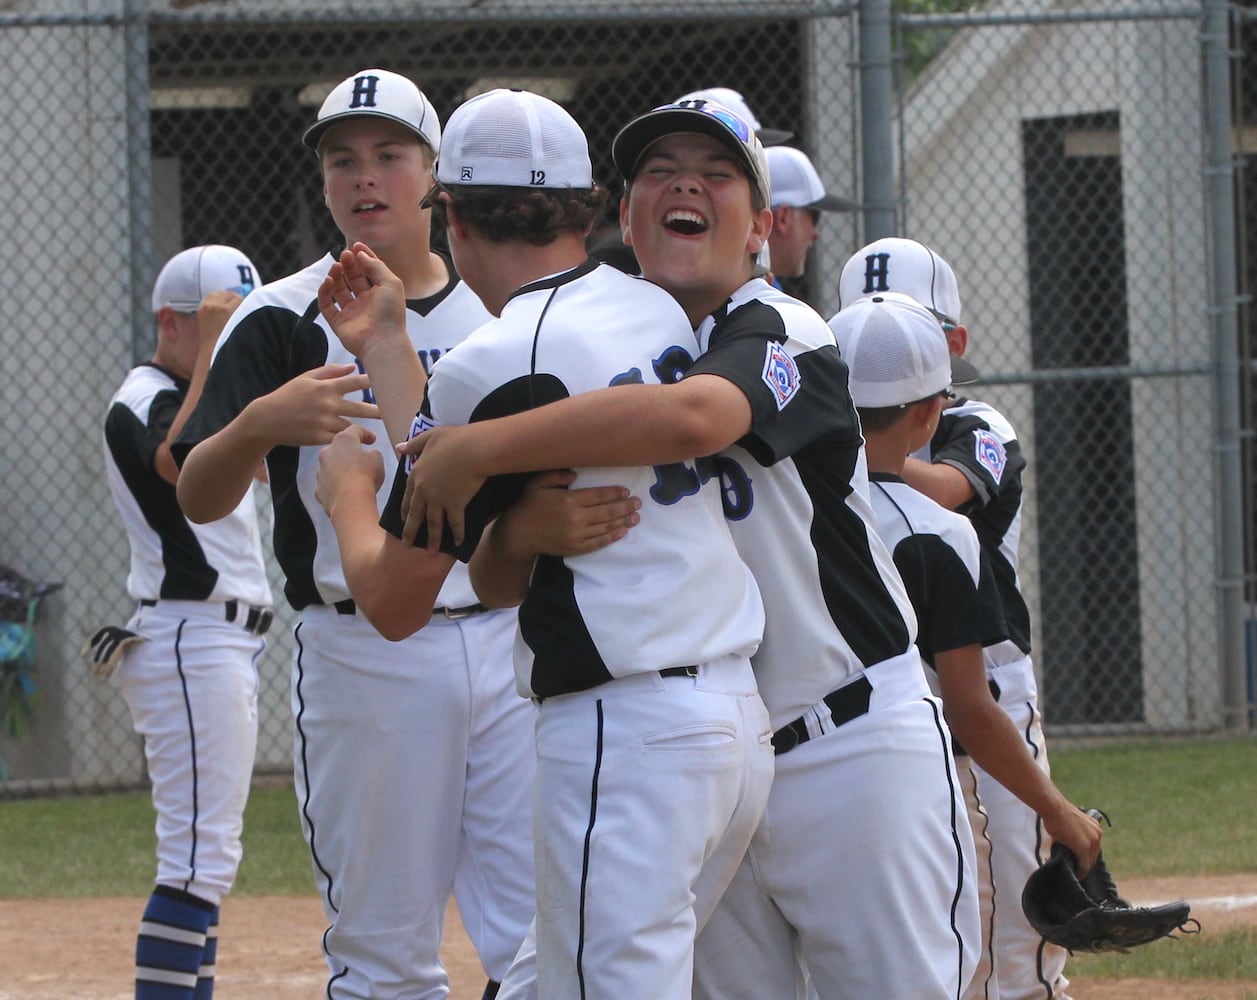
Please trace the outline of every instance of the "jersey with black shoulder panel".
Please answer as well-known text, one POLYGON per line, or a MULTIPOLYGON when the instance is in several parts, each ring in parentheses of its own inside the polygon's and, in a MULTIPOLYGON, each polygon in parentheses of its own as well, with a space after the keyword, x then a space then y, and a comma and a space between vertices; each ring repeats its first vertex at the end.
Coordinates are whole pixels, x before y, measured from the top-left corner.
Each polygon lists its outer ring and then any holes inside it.
MULTIPOLYGON (((334 261, 330 254, 302 270, 256 289, 238 309, 220 338, 202 397, 172 451, 180 464, 194 445, 229 424, 252 400, 272 392, 295 377, 328 363, 360 363, 341 343, 318 311, 317 291, 334 261)), ((275 513, 274 548, 286 578, 285 594, 295 609, 349 599, 332 524, 314 496, 319 446, 284 446, 273 448, 266 460, 275 513)), ((446 286, 432 297, 407 301, 406 328, 425 369, 490 317, 480 301, 447 263, 451 277, 446 286)), ((455 567, 441 590, 437 605, 461 607, 477 602, 464 567, 455 567)), ((389 470, 397 463, 388 434, 381 420, 357 420, 376 435, 375 445, 389 470)), ((381 507, 389 489, 387 477, 377 499, 381 507)), ((363 392, 364 401, 375 402, 369 389, 363 392)))
POLYGON ((872 473, 872 505, 877 516, 879 534, 890 549, 913 604, 919 626, 917 644, 926 662, 934 667, 936 653, 972 645, 991 646, 1008 638, 995 577, 970 522, 963 516, 946 509, 906 484, 900 477, 883 473, 872 473))
MULTIPOLYGON (((736 551, 722 512, 718 484, 701 463, 651 467, 578 469, 573 487, 619 484, 641 499, 640 522, 620 541, 596 552, 569 558, 539 556, 528 595, 519 610, 520 635, 516 648, 517 685, 523 695, 544 697, 587 689, 617 677, 703 663, 731 654, 749 656, 760 641, 764 615, 754 580, 736 551)), ((620 384, 675 382, 682 377, 698 348, 682 308, 657 286, 590 260, 576 269, 523 286, 508 300, 499 317, 434 366, 416 430, 440 424, 462 424, 519 412, 573 395, 620 384)), ((465 544, 456 547, 447 533, 441 548, 467 560, 488 521, 522 489, 523 477, 494 477, 468 507, 465 544)), ((399 536, 407 463, 400 463, 381 524, 399 536)))
POLYGON ((911 651, 917 625, 908 596, 890 555, 876 533, 860 427, 847 387, 847 371, 827 322, 807 305, 755 277, 736 291, 726 305, 698 327, 702 353, 688 374, 719 374, 742 389, 752 408, 751 432, 718 457, 725 509, 739 552, 753 571, 766 603, 767 621, 764 640, 753 661, 760 693, 770 712, 775 729, 796 718, 858 672, 911 651))
MULTIPOLYGON (((1021 591, 1017 570, 1023 499, 1022 478, 1026 463, 1013 427, 1001 413, 982 401, 960 398, 943 411, 937 431, 928 446, 928 460, 953 466, 965 474, 976 496, 957 511, 970 519, 991 565, 998 587, 1009 632, 1009 641, 985 650, 988 664, 994 666, 1017 660, 1031 652, 1031 629, 1028 609, 1021 591)), ((916 457, 927 458, 924 448, 916 457)))
POLYGON ((130 545, 130 571, 126 582, 129 595, 138 600, 238 601, 257 606, 268 606, 272 599, 263 560, 253 491, 225 518, 203 525, 189 522, 179 507, 174 485, 157 474, 154 458, 188 392, 189 382, 151 362, 132 368, 110 402, 104 426, 104 455, 109 488, 124 522, 130 545))

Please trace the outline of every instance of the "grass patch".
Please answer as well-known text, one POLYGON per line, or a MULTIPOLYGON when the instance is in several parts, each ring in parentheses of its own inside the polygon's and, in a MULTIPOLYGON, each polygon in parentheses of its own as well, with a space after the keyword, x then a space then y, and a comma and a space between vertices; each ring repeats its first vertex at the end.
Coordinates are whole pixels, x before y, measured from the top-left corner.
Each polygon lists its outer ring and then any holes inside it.
POLYGON ((1076 804, 1104 809, 1114 824, 1104 832, 1104 854, 1121 888, 1121 877, 1191 875, 1257 871, 1257 795, 1253 794, 1253 777, 1257 772, 1257 741, 1239 740, 1189 742, 1164 740, 1084 749, 1050 746, 1053 779, 1076 804))
MULTIPOLYGON (((1105 853, 1120 888, 1124 877, 1257 872, 1257 797, 1252 791, 1257 765, 1257 740, 1190 741, 1162 741, 1084 747, 1052 744, 1053 777, 1073 802, 1105 809, 1115 824, 1105 835, 1105 853)), ((0 898, 146 895, 155 867, 154 815, 146 792, 25 800, 0 800, 0 898)), ((245 817, 243 861, 234 893, 238 895, 305 895, 315 893, 309 855, 300 832, 293 788, 265 783, 253 788, 245 817)), ((1138 961, 1168 961, 1172 955, 1212 954, 1221 946, 1190 938, 1115 957, 1124 975, 1132 975, 1138 961)), ((1257 945, 1251 937, 1234 938, 1235 962, 1252 962, 1257 945)), ((1233 975, 1257 977, 1251 963, 1233 975)))
MULTIPOLYGON (((0 898, 139 896, 149 893, 155 872, 155 817, 147 791, 48 799, 0 801, 0 898)), ((243 835, 244 855, 233 895, 305 895, 315 893, 310 857, 300 832, 293 788, 255 787, 250 794, 243 835)))
POLYGON ((1207 979, 1257 981, 1257 928, 1240 927, 1215 935, 1184 935, 1176 940, 1159 941, 1135 949, 1127 954, 1074 955, 1069 961, 1067 974, 1098 978, 1155 978, 1179 980, 1207 979))

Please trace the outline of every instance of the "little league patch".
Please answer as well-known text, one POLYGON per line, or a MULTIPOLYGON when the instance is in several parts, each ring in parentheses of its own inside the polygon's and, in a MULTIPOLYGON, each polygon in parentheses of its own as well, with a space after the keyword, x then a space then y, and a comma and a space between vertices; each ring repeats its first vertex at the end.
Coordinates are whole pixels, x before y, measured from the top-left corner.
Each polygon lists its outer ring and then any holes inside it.
POLYGON ((773 393, 778 410, 782 410, 798 392, 800 387, 800 373, 793 359, 779 343, 773 342, 768 345, 766 357, 762 372, 762 379, 773 393))
POLYGON ((993 433, 984 430, 976 433, 975 438, 975 453, 978 463, 990 473, 997 485, 1000 481, 1006 464, 1006 453, 1003 445, 993 433))

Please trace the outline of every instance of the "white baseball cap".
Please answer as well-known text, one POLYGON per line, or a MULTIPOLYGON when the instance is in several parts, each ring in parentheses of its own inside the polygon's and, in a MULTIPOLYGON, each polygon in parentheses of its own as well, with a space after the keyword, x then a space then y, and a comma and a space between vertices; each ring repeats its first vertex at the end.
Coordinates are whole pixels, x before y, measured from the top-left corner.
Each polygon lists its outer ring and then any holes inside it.
POLYGON ((441 125, 435 109, 429 100, 411 80, 399 74, 384 69, 366 69, 342 81, 328 95, 321 106, 315 123, 306 130, 302 138, 304 144, 315 151, 327 129, 345 119, 364 117, 378 117, 398 123, 416 134, 435 152, 439 152, 441 141, 441 125))
POLYGON ((589 189, 594 186, 587 138, 578 123, 559 103, 525 90, 498 88, 469 99, 453 112, 446 123, 443 145, 434 169, 435 180, 443 186, 478 185, 550 189, 589 189))
POLYGON ((213 291, 230 291, 245 296, 262 283, 256 267, 242 251, 231 246, 214 244, 188 248, 175 255, 161 269, 155 282, 152 294, 152 309, 154 313, 167 306, 179 312, 192 313, 197 310, 205 295, 213 291))
POLYGON ((906 294, 931 311, 942 323, 957 325, 961 317, 961 306, 956 277, 950 265, 932 250, 918 241, 896 237, 887 237, 873 242, 859 250, 845 263, 840 276, 839 297, 840 309, 863 297, 890 292, 906 294))
POLYGON ((769 172, 771 191, 771 208, 782 206, 833 211, 852 211, 859 208, 857 203, 841 197, 827 193, 812 162, 803 151, 789 146, 777 145, 765 149, 769 172))
POLYGON ((887 292, 858 300, 840 311, 829 321, 841 354, 849 369, 849 387, 854 404, 861 408, 879 408, 903 405, 927 398, 945 390, 951 385, 976 380, 977 372, 963 359, 950 355, 946 336, 940 323, 929 311, 907 295, 887 292))
POLYGON ((759 192, 766 207, 771 203, 769 172, 764 149, 751 124, 728 108, 710 100, 692 103, 687 100, 661 106, 635 118, 622 128, 612 142, 612 159, 625 180, 632 180, 641 157, 653 143, 667 135, 682 133, 697 133, 716 139, 735 153, 752 182, 759 192))
POLYGON ((766 147, 776 145, 788 141, 794 134, 788 131, 763 127, 752 111, 741 93, 733 89, 725 87, 713 87, 694 91, 677 98, 676 103, 692 100, 709 100, 726 107, 749 124, 766 147))

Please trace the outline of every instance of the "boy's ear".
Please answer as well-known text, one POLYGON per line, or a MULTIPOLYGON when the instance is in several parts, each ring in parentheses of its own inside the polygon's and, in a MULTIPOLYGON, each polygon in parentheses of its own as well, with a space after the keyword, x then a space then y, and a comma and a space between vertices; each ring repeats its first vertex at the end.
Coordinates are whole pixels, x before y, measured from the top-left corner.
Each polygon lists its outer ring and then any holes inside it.
POLYGON ((773 227, 773 221, 774 215, 771 209, 765 208, 753 214, 751 231, 747 246, 748 253, 757 254, 766 242, 773 227))
POLYGON ((623 242, 628 246, 632 246, 631 230, 628 218, 628 194, 621 198, 619 216, 623 242))

